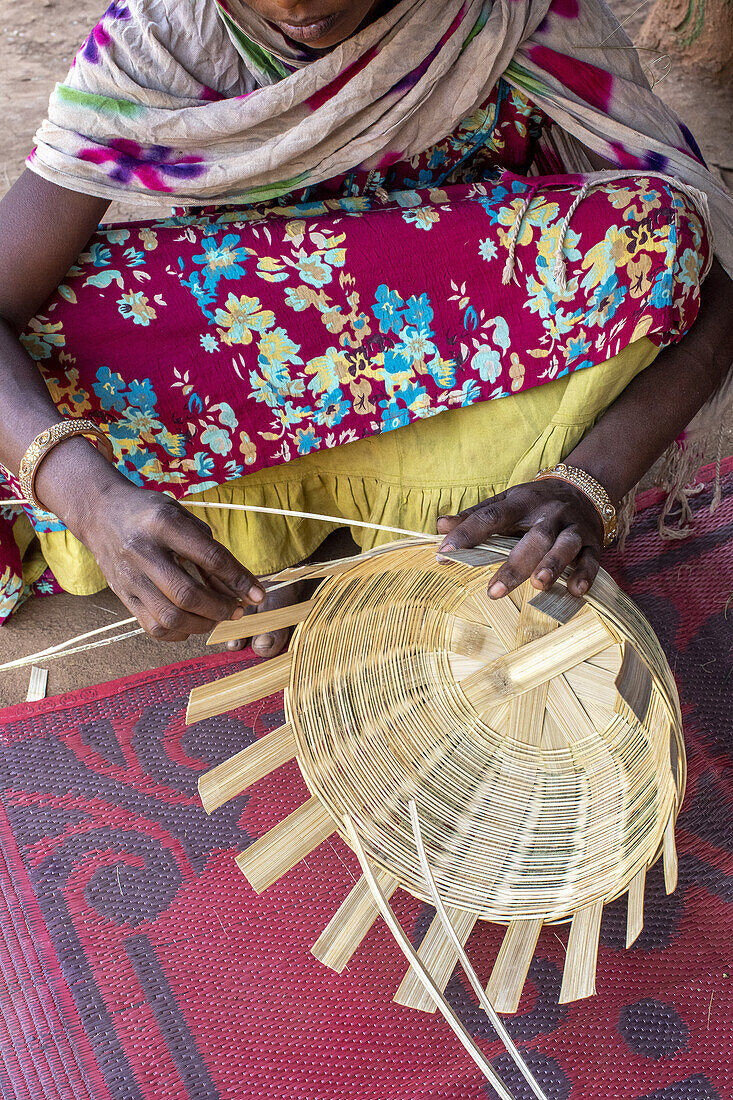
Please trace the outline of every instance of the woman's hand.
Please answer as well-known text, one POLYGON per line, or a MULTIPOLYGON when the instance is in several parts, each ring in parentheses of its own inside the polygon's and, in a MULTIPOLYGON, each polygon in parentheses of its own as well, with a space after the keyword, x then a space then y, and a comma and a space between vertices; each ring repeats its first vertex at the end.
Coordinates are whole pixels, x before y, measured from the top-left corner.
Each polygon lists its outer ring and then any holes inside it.
POLYGON ((192 634, 207 633, 221 620, 239 618, 245 613, 242 604, 260 603, 266 594, 255 577, 239 563, 227 549, 215 541, 208 526, 169 497, 125 483, 105 493, 102 505, 79 524, 79 537, 93 553, 110 586, 150 636, 160 640, 184 640, 192 634), (191 563, 196 569, 186 568, 185 563, 191 563))
POLYGON ((35 487, 40 499, 92 551, 111 588, 153 638, 182 641, 192 634, 210 632, 219 620, 241 618, 245 605, 259 604, 266 594, 255 577, 214 539, 207 525, 168 496, 132 485, 85 438, 73 437, 53 449, 40 465, 35 487))
POLYGON ((443 516, 438 521, 438 532, 447 536, 439 548, 439 552, 472 547, 495 535, 523 535, 494 576, 488 593, 493 598, 499 598, 516 588, 529 578, 536 589, 545 590, 551 587, 566 567, 572 566, 567 589, 579 598, 588 591, 598 573, 604 538, 603 524, 597 510, 588 497, 574 486, 559 479, 549 478, 513 487, 454 516, 443 516))

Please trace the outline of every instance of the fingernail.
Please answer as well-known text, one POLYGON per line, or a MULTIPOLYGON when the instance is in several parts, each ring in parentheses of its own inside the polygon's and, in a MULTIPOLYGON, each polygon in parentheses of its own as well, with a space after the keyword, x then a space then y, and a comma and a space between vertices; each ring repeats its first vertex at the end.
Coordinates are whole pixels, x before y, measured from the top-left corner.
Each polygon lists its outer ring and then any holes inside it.
POLYGON ((579 595, 583 595, 589 590, 589 585, 587 581, 582 580, 577 583, 576 587, 576 591, 579 595))
POLYGON ((552 580, 552 575, 549 570, 543 569, 536 575, 536 579, 544 586, 548 584, 552 580))
POLYGON ((238 620, 242 618, 245 614, 244 609, 240 606, 235 609, 231 616, 230 615, 231 620, 238 620))
POLYGON ((489 588, 489 594, 491 598, 496 599, 503 597, 508 592, 506 585, 500 581, 494 581, 489 588))
POLYGON ((452 543, 444 541, 438 549, 438 553, 445 553, 452 552, 455 550, 455 546, 452 543))
POLYGON ((248 595, 249 599, 256 603, 262 602, 266 594, 263 588, 258 585, 253 585, 249 588, 248 595))

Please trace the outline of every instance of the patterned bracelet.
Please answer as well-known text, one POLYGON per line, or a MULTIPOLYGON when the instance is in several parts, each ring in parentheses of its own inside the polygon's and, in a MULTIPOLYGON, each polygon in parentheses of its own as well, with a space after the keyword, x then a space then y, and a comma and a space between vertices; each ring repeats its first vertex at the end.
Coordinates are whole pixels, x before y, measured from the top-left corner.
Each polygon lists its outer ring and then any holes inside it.
POLYGON ((552 478, 563 480, 577 487, 590 499, 598 512, 604 528, 604 547, 608 546, 616 535, 617 527, 617 515, 616 510, 607 492, 602 485, 584 470, 561 463, 554 466, 545 468, 539 472, 533 480, 541 480, 552 478))
POLYGON ((90 437, 100 444, 105 451, 108 459, 112 462, 113 454, 111 443, 99 426, 94 421, 86 419, 74 419, 62 421, 43 431, 35 438, 28 448, 20 464, 18 479, 22 496, 40 510, 46 510, 35 495, 34 486, 38 469, 42 461, 57 444, 76 435, 82 435, 90 437))

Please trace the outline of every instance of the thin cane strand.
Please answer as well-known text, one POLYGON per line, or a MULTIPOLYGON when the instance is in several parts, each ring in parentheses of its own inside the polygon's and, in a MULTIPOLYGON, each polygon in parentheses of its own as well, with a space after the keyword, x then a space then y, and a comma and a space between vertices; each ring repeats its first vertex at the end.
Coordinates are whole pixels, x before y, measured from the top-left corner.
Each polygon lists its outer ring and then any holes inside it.
MULTIPOLYGON (((44 664, 50 661, 60 659, 72 655, 112 644, 145 633, 144 628, 140 627, 134 630, 123 632, 110 638, 106 638, 47 655, 42 658, 44 664)), ((7 670, 12 668, 23 667, 34 663, 36 655, 30 657, 22 658, 4 665, 0 665, 0 670, 7 670)))
MULTIPOLYGON (((184 497, 179 501, 184 507, 220 510, 231 510, 269 514, 328 522, 343 526, 349 526, 411 536, 424 537, 425 533, 417 531, 326 514, 313 513, 304 511, 234 503, 194 501, 184 497)), ((29 505, 33 503, 26 499, 16 498, 14 499, 0 500, 0 506, 18 506, 29 505)))
MULTIPOLYGON (((40 659, 52 659, 56 656, 67 656, 71 652, 77 652, 81 649, 69 651, 68 647, 114 629, 137 622, 135 616, 117 621, 84 633, 74 637, 26 657, 16 659, 0 664, 0 671, 24 666, 40 659)), ((108 640, 113 642, 123 636, 129 636, 133 633, 140 633, 145 632, 141 629, 108 640)), ((97 644, 109 644, 106 640, 97 644)))
POLYGON ((490 1019, 496 1033, 527 1082, 537 1100, 548 1100, 547 1096, 536 1080, 523 1057, 485 993, 483 988, 454 929, 439 893, 427 857, 423 841, 416 803, 412 798, 408 804, 412 829, 423 874, 430 897, 444 930, 457 953, 460 964, 479 1000, 481 1007, 490 1019))
POLYGON ((459 1019, 438 987, 407 937, 374 875, 351 817, 347 814, 343 820, 350 843, 359 861, 363 874, 379 912, 387 924, 397 944, 409 962, 419 980, 465 1049, 490 1082, 500 1100, 514 1100, 501 1078, 459 1019))

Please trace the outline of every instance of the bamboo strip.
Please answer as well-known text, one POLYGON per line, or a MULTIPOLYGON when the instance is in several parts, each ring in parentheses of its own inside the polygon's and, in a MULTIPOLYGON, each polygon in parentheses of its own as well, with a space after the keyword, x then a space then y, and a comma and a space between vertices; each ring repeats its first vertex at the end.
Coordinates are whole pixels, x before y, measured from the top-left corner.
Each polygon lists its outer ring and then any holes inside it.
POLYGON ((186 716, 187 725, 263 698, 283 689, 288 681, 292 658, 289 651, 261 663, 242 671, 198 687, 191 690, 186 716))
POLYGON ((626 946, 627 950, 635 942, 643 929, 644 913, 644 902, 646 871, 646 866, 642 866, 634 877, 629 887, 628 896, 626 946))
MULTIPOLYGON (((75 643, 83 642, 102 633, 106 633, 118 627, 128 625, 138 621, 134 616, 126 619, 119 620, 68 639, 63 642, 47 648, 30 655, 0 664, 0 671, 32 664, 37 660, 43 658, 50 658, 55 654, 66 655, 60 651, 66 650, 75 643)), ((143 633, 142 628, 129 633, 143 633)))
POLYGON ((241 793, 260 779, 296 756, 296 744, 292 727, 285 723, 199 777, 198 790, 205 811, 209 813, 241 793))
POLYGON ((430 898, 443 925, 457 952, 460 964, 479 1001, 481 1007, 489 1018, 497 1035, 504 1044, 505 1048, 526 1081, 537 1100, 549 1100, 537 1082, 509 1033, 488 999, 450 920, 434 879, 424 846, 416 802, 412 798, 408 805, 410 819, 421 868, 430 898))
POLYGON ((596 990, 595 986, 598 945, 604 901, 600 900, 577 911, 572 919, 567 949, 559 1002, 563 1004, 595 995, 596 990))
POLYGON ((532 606, 545 615, 555 619, 558 623, 565 624, 581 611, 585 604, 584 599, 573 596, 564 586, 556 583, 549 591, 544 591, 534 596, 531 602, 532 606))
POLYGON ((462 688, 474 705, 496 703, 505 698, 531 690, 613 644, 615 640, 597 616, 590 614, 557 628, 544 637, 537 638, 518 649, 499 658, 462 682, 462 688))
MULTIPOLYGON (((440 990, 444 991, 458 960, 458 955, 438 916, 436 916, 431 923, 418 949, 418 954, 440 990)), ((396 1003, 425 1012, 433 1012, 437 1009, 434 1001, 427 994, 416 972, 410 967, 393 999, 396 1003)), ((461 944, 464 945, 477 921, 477 915, 448 906, 447 911, 451 923, 461 944)))
POLYGON ((663 856, 664 876, 666 893, 671 894, 676 889, 678 878, 678 862, 675 839, 675 821, 674 812, 671 812, 665 828, 663 844, 663 856))
POLYGON ((500 1100, 515 1100, 490 1062, 473 1039, 432 979, 398 921, 373 874, 357 832, 348 814, 344 820, 344 827, 375 899, 381 915, 387 924, 397 944, 411 965, 420 974, 420 980, 464 1048, 492 1085, 500 1100))
POLYGON ((335 831, 335 823, 318 798, 311 797, 296 810, 249 846, 236 859, 237 865, 255 891, 261 893, 289 871, 314 850, 335 831))
POLYGON ((46 696, 48 677, 48 669, 32 666, 26 698, 27 702, 39 701, 46 696))
POLYGON ((185 507, 209 509, 251 512, 289 517, 311 519, 335 524, 341 527, 355 527, 423 538, 425 533, 353 519, 325 514, 236 503, 228 503, 208 501, 195 501, 183 496, 180 501, 185 507))
MULTIPOLYGON (((508 733, 513 740, 537 748, 541 743, 547 697, 548 684, 545 682, 529 691, 511 698, 508 733)), ((556 630, 557 622, 537 608, 532 598, 533 588, 528 582, 522 586, 522 602, 516 636, 515 645, 517 650, 529 643, 550 634, 556 630)), ((527 795, 531 796, 531 782, 528 786, 527 795)))
POLYGON ((617 697, 617 691, 612 672, 586 661, 579 664, 575 667, 566 671, 564 675, 571 688, 584 705, 587 700, 613 710, 615 706, 617 697))
MULTIPOLYGON (((312 954, 323 964, 337 972, 341 972, 360 945, 379 915, 377 907, 366 879, 362 877, 357 882, 330 921, 312 948, 312 954)), ((374 874, 387 900, 391 897, 398 885, 397 880, 385 871, 375 868, 374 874)))
POLYGON ((312 599, 252 615, 246 615, 237 620, 227 620, 219 623, 211 633, 206 644, 211 645, 249 637, 254 634, 259 634, 282 629, 295 625, 307 617, 315 604, 312 599))
POLYGON ((533 920, 522 920, 512 921, 508 927, 494 965, 486 990, 487 996, 498 1012, 507 1013, 516 1013, 543 922, 541 918, 533 920))
POLYGON ((624 645, 622 665, 615 682, 619 694, 640 723, 644 723, 648 712, 652 692, 653 680, 650 670, 642 660, 635 648, 627 641, 624 645))
POLYGON ((505 560, 505 553, 483 546, 476 547, 446 552, 438 552, 437 556, 438 560, 450 560, 473 567, 485 567, 505 560))
POLYGON ((490 626, 457 617, 449 616, 448 623, 450 631, 449 638, 450 651, 455 654, 483 661, 484 664, 495 659, 504 653, 506 649, 495 631, 490 626))

